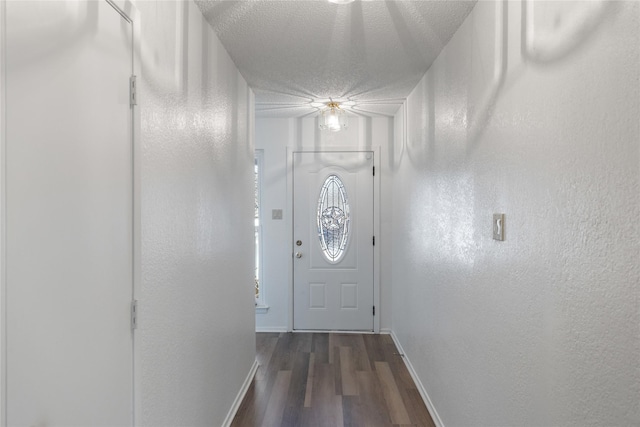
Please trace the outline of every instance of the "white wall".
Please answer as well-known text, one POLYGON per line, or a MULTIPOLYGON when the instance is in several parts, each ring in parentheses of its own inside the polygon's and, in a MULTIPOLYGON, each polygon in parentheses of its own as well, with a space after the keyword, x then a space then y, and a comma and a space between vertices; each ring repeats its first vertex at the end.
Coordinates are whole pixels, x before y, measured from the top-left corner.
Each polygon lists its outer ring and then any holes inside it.
MULTIPOLYGON (((398 138, 394 154, 393 329, 445 426, 546 425, 597 425, 620 426, 640 424, 640 321, 639 298, 640 268, 640 131, 640 53, 639 3, 633 2, 530 2, 529 21, 533 21, 537 46, 525 61, 521 45, 521 2, 508 2, 506 14, 508 67, 496 96, 492 97, 492 82, 500 83, 500 56, 501 2, 479 2, 407 101, 407 143, 398 138), (506 213, 506 241, 492 241, 492 213, 506 213)), ((400 113, 395 124, 404 124, 400 113)))
POLYGON ((388 177, 388 152, 393 136, 393 120, 388 118, 359 119, 351 116, 348 130, 337 133, 319 132, 315 118, 299 119, 271 118, 257 118, 255 133, 256 148, 264 150, 262 198, 263 220, 263 284, 265 291, 265 304, 270 307, 267 312, 256 314, 256 327, 258 331, 281 331, 289 329, 291 277, 291 261, 292 248, 290 204, 287 198, 287 148, 351 146, 366 149, 381 147, 381 194, 381 236, 376 237, 376 245, 381 244, 380 291, 380 329, 389 329, 391 324, 390 249, 390 205, 385 203, 391 183, 388 177), (283 209, 283 220, 273 220, 271 214, 273 209, 283 209))
MULTIPOLYGON (((6 324, 5 320, 6 306, 6 252, 4 243, 0 246, 0 313, 3 313, 0 317, 0 423, 4 423, 6 419, 6 332, 6 324)), ((6 145, 6 87, 5 83, 6 75, 6 2, 2 1, 0 4, 0 168, 5 169, 6 159, 5 149, 6 145)), ((6 228, 6 207, 5 198, 3 195, 0 199, 0 233, 2 233, 1 240, 4 242, 4 235, 6 228)), ((0 194, 4 194, 6 182, 3 172, 0 176, 0 194)))
POLYGON ((142 77, 139 81, 139 101, 141 117, 142 169, 142 283, 138 291, 140 322, 136 342, 136 396, 137 424, 148 426, 221 426, 255 359, 254 311, 252 294, 253 278, 253 146, 250 130, 253 126, 253 94, 193 2, 137 1, 140 12, 142 39, 141 45, 142 77))

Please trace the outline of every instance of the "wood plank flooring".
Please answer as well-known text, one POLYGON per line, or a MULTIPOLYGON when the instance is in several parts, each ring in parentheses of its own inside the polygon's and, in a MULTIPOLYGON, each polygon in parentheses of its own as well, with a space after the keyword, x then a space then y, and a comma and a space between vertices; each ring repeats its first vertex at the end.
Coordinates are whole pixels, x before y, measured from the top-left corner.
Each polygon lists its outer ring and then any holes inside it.
POLYGON ((389 335, 314 333, 257 333, 256 344, 259 367, 255 377, 232 423, 233 427, 345 427, 352 426, 375 427, 398 426, 435 426, 403 361, 389 335))

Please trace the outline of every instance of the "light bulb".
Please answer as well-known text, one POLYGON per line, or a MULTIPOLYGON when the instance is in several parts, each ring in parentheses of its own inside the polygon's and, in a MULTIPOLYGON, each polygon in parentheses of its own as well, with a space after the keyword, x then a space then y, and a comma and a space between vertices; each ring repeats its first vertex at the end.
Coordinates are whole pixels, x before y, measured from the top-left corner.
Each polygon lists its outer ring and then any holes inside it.
POLYGON ((337 132, 343 129, 347 129, 347 118, 343 110, 340 108, 338 103, 332 101, 326 104, 326 108, 321 111, 319 125, 320 130, 329 130, 333 132, 337 132))
POLYGON ((341 126, 340 125, 340 121, 338 115, 336 111, 332 109, 328 114, 326 122, 328 129, 335 132, 340 130, 341 126))

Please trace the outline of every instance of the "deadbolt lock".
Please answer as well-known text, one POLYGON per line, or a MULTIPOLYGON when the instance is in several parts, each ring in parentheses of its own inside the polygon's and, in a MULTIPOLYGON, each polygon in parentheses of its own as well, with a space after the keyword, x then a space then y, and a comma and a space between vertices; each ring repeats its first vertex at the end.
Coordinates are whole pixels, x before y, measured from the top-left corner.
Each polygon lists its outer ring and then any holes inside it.
POLYGON ((296 243, 297 246, 301 246, 302 245, 302 241, 301 240, 297 240, 296 243))

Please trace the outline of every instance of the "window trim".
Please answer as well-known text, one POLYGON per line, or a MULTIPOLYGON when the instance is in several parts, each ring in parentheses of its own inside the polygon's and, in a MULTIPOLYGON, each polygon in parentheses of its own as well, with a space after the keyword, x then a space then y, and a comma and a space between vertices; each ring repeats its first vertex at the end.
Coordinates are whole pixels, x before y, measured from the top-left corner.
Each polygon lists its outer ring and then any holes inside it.
POLYGON ((262 227, 264 215, 262 195, 262 191, 264 163, 264 149, 256 149, 254 156, 254 175, 256 166, 257 169, 256 197, 258 201, 258 225, 254 225, 254 234, 258 240, 255 246, 256 253, 254 257, 257 264, 256 268, 258 272, 257 276, 259 289, 259 293, 255 300, 256 313, 266 313, 269 307, 265 304, 265 292, 263 258, 263 236, 262 227))

